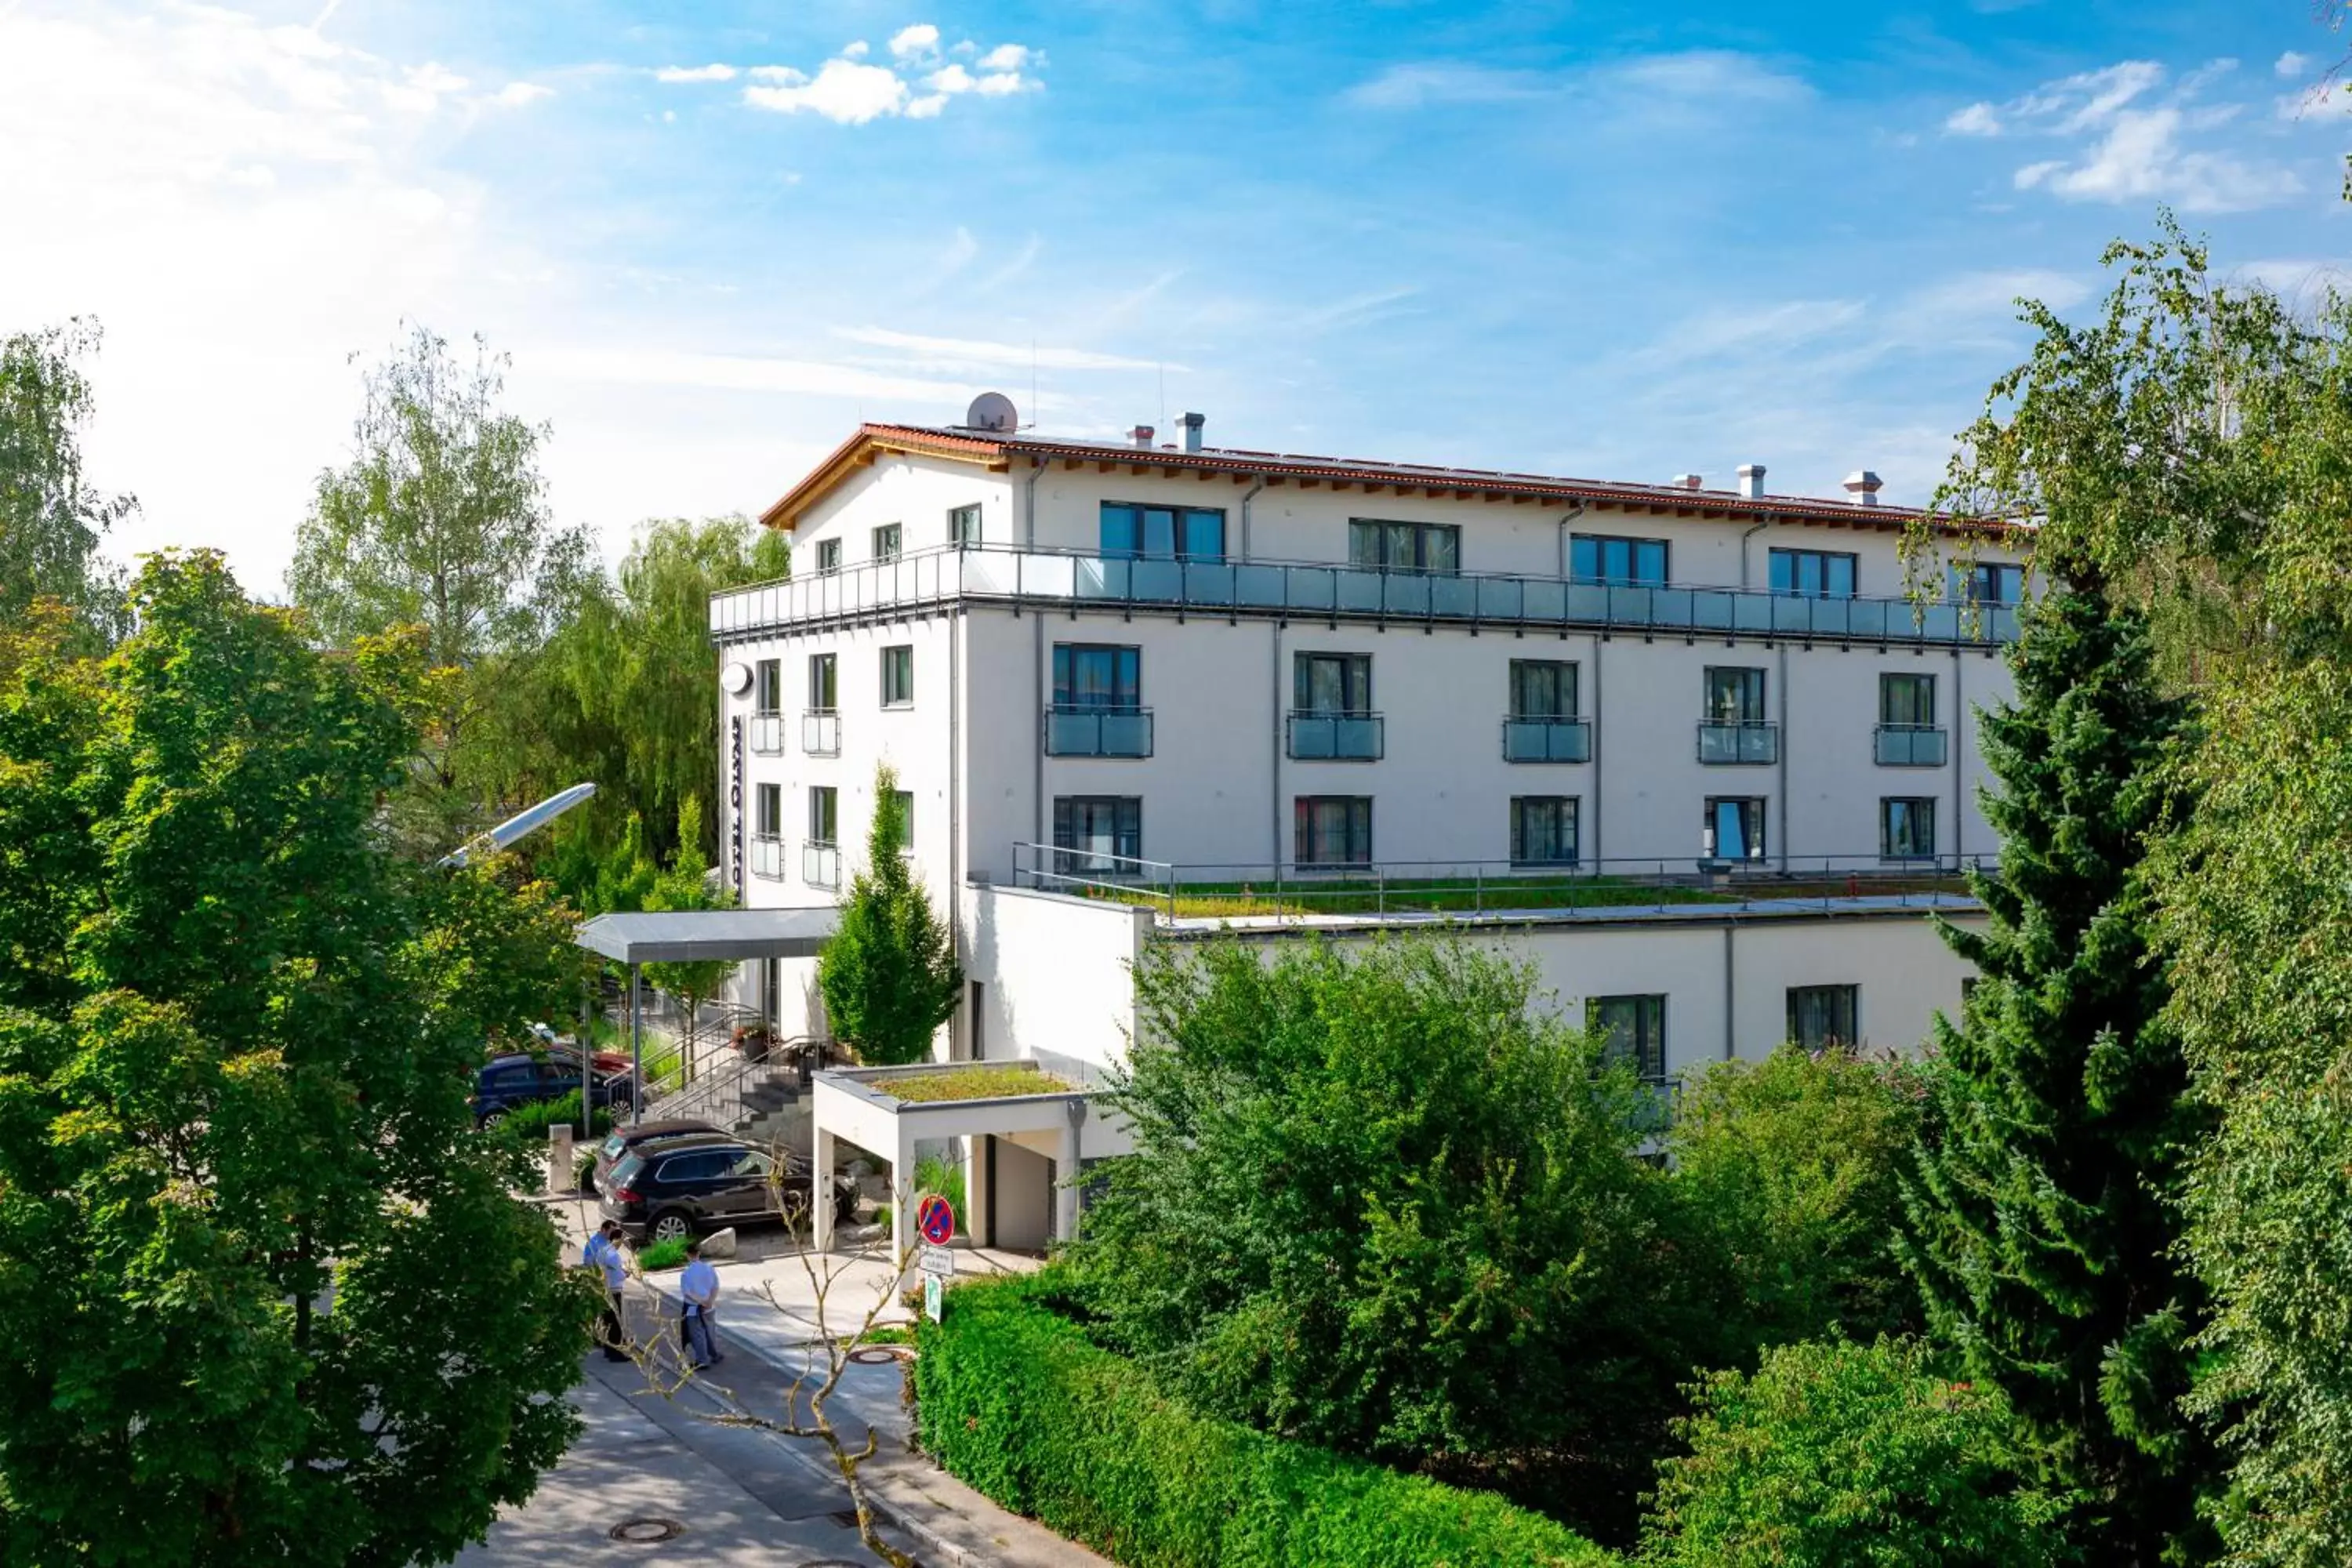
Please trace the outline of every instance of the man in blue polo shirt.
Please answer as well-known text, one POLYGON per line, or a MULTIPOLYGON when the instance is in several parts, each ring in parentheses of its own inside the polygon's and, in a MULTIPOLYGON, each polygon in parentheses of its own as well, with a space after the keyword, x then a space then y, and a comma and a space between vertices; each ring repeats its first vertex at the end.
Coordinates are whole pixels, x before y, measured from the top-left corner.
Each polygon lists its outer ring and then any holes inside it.
POLYGON ((716 1351, 711 1321, 719 1291, 715 1268, 701 1257, 699 1240, 689 1240, 687 1247, 688 1260, 678 1282, 682 1302, 682 1331, 688 1356, 696 1371, 713 1366, 724 1358, 716 1351))

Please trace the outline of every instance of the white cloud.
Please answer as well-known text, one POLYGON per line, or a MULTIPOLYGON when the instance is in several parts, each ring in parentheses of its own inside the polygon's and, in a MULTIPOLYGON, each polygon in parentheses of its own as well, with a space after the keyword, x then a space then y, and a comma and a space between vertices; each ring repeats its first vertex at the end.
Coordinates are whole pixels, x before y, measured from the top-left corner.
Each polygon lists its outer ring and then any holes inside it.
POLYGON ((1988 137, 2001 134, 2002 125, 1998 112, 1990 102, 1979 101, 1956 111, 1945 121, 1943 130, 1950 134, 1988 137))
POLYGON ((1129 372, 1160 369, 1182 371, 1188 367, 1083 350, 924 335, 877 327, 835 328, 833 335, 848 342, 900 351, 933 365, 1013 369, 1038 368, 1059 371, 1108 371, 1129 372))
POLYGON ((1042 86, 1018 73, 1001 73, 984 76, 979 79, 978 91, 983 96, 1003 96, 1016 93, 1042 86))
POLYGON ((745 74, 753 80, 788 85, 797 85, 810 80, 807 73, 790 67, 772 65, 751 67, 745 74))
POLYGON ((943 93, 933 93, 913 98, 907 104, 905 113, 908 118, 920 120, 935 118, 945 110, 949 97, 943 93))
POLYGON ((2310 57, 2296 51, 2290 50, 2281 54, 2273 63, 2273 74, 2282 79, 2294 79, 2303 77, 2308 70, 2311 63, 2310 57))
POLYGON ((1392 64, 1371 79, 1348 89, 1341 96, 1347 101, 1360 107, 1389 110, 1410 110, 1437 104, 1499 102, 1543 97, 1552 89, 1545 77, 1537 72, 1501 69, 1455 62, 1426 61, 1392 64))
POLYGON ((657 69, 655 74, 657 80, 666 83, 726 82, 732 79, 738 74, 736 67, 722 63, 712 63, 698 67, 669 67, 657 69))
POLYGON ((924 85, 937 93, 954 94, 971 91, 980 84, 961 64, 951 63, 924 79, 924 85))
MULTIPOLYGON (((1020 71, 1031 62, 1033 51, 1024 46, 1017 44, 1003 44, 991 49, 976 62, 982 71, 1020 71)), ((959 46, 960 50, 971 47, 968 44, 959 46)))
POLYGON ((1646 92, 1712 105, 1733 101, 1779 103, 1811 98, 1812 89, 1803 79, 1752 56, 1727 50, 1695 50, 1677 53, 1634 57, 1598 73, 1603 79, 1646 92))
POLYGON ((888 48, 893 57, 901 59, 929 55, 936 52, 940 36, 939 28, 934 25, 924 23, 912 25, 902 29, 888 40, 888 48))
POLYGON ((501 107, 520 108, 554 95, 554 89, 541 84, 519 80, 507 84, 491 100, 501 107))
POLYGON ((856 60, 862 60, 870 53, 870 46, 866 40, 860 39, 849 43, 839 52, 842 58, 856 60))
POLYGON ((1442 60, 1401 62, 1343 91, 1341 100, 1359 107, 1383 110, 1414 110, 1434 105, 1479 104, 1560 99, 1573 92, 1606 92, 1655 118, 1686 119, 1690 110, 1742 104, 1794 102, 1812 95, 1806 82, 1753 56, 1718 49, 1634 56, 1577 72, 1545 72, 1442 60))
POLYGON ((1905 302, 1900 314, 1911 318, 1925 318, 1939 326, 1951 321, 1991 316, 2013 317, 2017 299, 2032 299, 2061 311, 2081 302, 2089 294, 2089 286, 2079 277, 2041 268, 1972 272, 1957 275, 1919 289, 1905 302))
POLYGON ((2071 201, 2117 203, 2166 202, 2192 214, 2254 209, 2290 199, 2304 188, 2295 172, 2282 163, 2191 142, 2224 128, 2242 114, 2242 103, 2197 103, 2197 96, 2237 69, 2238 61, 2222 57, 2189 72, 2167 90, 2168 72, 2154 60, 2128 60, 2051 81, 2004 105, 1974 104, 1948 119, 1946 131, 1960 134, 1999 134, 2079 143, 2073 151, 2031 160, 2015 168, 2011 182, 2017 190, 2043 192, 2071 201))
POLYGON ((907 85, 889 68, 837 58, 826 62, 813 80, 793 85, 747 87, 743 100, 751 106, 783 113, 813 112, 835 123, 856 125, 904 112, 911 98, 907 85))

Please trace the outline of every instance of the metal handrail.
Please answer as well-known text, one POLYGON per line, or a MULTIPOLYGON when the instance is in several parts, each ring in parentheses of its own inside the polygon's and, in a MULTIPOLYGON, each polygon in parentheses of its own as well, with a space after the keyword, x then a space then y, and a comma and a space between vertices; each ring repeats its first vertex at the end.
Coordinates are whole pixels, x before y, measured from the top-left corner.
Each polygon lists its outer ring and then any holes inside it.
POLYGON ((1969 897, 1955 879, 1990 866, 1991 857, 1945 854, 1890 863, 1880 852, 1726 862, 1706 858, 1586 858, 1569 865, 1530 865, 1502 858, 1319 865, 1295 862, 1174 863, 1023 841, 1013 846, 1013 885, 1147 907, 1160 920, 1243 918, 1296 921, 1320 915, 1477 916, 1586 910, 1855 908, 1874 899, 1904 907, 1931 907, 1969 897), (1654 903, 1626 896, 1630 888, 1654 888, 1654 903))
POLYGON ((953 545, 711 595, 708 628, 715 638, 742 636, 775 626, 966 599, 1223 613, 1247 612, 1314 618, 1653 631, 1903 644, 1999 645, 2017 636, 2017 607, 1956 599, 1830 598, 1718 584, 1615 585, 1561 576, 1478 573, 1433 574, 1315 562, 1136 558, 1067 548, 953 545))

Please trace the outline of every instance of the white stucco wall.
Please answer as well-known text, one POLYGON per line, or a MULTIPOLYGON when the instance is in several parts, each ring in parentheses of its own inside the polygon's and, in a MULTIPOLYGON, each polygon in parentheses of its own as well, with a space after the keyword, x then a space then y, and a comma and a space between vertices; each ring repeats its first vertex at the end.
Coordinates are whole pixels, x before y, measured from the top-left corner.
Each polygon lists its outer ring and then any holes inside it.
MULTIPOLYGON (((967 887, 961 903, 967 981, 981 983, 983 999, 981 1035, 988 1059, 1027 1058, 1107 1066, 1122 1061, 1136 1017, 1131 968, 1149 928, 1150 912, 1129 906, 994 886, 967 887)), ((972 1038, 967 1018, 958 1054, 969 1056, 972 1038)))

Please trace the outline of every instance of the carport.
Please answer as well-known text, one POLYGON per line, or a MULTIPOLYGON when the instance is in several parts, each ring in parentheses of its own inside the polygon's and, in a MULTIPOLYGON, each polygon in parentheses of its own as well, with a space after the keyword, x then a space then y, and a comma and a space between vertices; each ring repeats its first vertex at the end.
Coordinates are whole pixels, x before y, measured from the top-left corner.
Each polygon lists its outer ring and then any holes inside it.
MULTIPOLYGON (((837 906, 793 909, 751 909, 606 913, 591 918, 577 928, 574 943, 627 969, 633 1088, 631 1121, 642 1119, 641 967, 646 963, 813 958, 819 954, 838 926, 837 906)), ((582 1052, 584 1101, 593 1058, 583 1038, 582 1052)))

